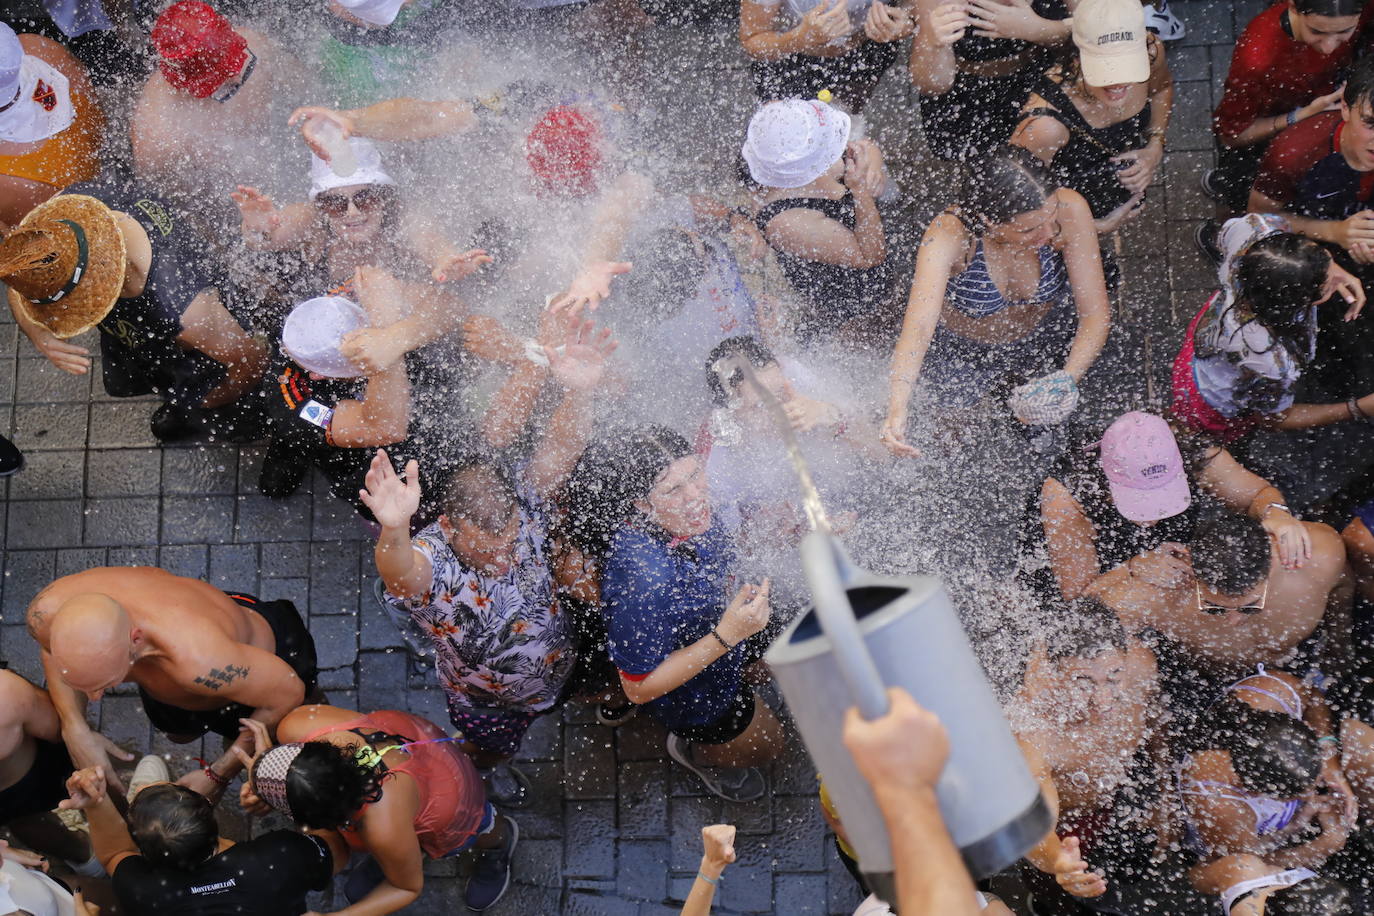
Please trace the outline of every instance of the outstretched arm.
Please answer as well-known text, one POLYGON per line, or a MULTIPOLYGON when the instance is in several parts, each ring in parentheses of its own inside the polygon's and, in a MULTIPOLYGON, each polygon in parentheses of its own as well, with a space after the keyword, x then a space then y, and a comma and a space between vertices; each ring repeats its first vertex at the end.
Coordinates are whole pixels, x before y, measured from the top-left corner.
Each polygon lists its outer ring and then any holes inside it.
POLYGON ((1110 328, 1110 312, 1097 235, 1093 225, 1092 215, 1085 200, 1076 192, 1061 188, 1056 194, 1060 200, 1060 222, 1065 239, 1063 254, 1078 314, 1078 324, 1069 355, 1063 368, 1078 383, 1097 359, 1105 344, 1110 328))
POLYGON ((267 351, 261 341, 249 334, 227 310, 215 288, 207 288, 196 295, 181 318, 182 328, 176 339, 182 346, 200 351, 223 365, 226 372, 225 380, 205 396, 203 407, 212 408, 229 404, 260 385, 268 363, 267 351))
POLYGON ((531 459, 528 471, 529 484, 543 497, 549 498, 566 480, 586 446, 592 427, 594 394, 604 375, 606 360, 617 346, 608 328, 598 331, 592 321, 579 319, 570 313, 561 350, 546 350, 551 374, 565 389, 564 395, 531 459))

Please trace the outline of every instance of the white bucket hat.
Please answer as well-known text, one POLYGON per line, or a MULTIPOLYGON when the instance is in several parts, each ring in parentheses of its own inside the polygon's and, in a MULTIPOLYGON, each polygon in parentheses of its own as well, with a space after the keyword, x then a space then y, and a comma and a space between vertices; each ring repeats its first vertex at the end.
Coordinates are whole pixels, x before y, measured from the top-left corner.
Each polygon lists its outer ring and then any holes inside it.
POLYGON ((819 177, 843 155, 850 136, 850 118, 848 114, 821 101, 795 99, 768 103, 756 112, 750 122, 742 151, 754 181, 767 187, 794 188, 804 186, 819 177))
POLYGON ((368 326, 367 318, 360 306, 348 299, 336 296, 325 296, 311 299, 296 305, 286 319, 283 330, 282 348, 295 362, 308 371, 322 376, 334 378, 355 378, 362 374, 356 365, 340 352, 341 343, 347 334, 368 326))
POLYGON ((46 139, 60 133, 74 122, 76 114, 67 77, 50 64, 38 58, 25 54, 19 38, 8 24, 0 22, 0 141, 26 143, 46 139))
POLYGON ((338 175, 328 163, 312 153, 311 170, 311 187, 308 198, 312 201, 322 193, 339 187, 359 185, 382 185, 393 186, 397 183, 383 168, 379 151, 370 140, 360 137, 352 137, 347 140, 357 164, 356 170, 345 176, 338 175))
POLYGON ((338 5, 357 18, 376 26, 389 26, 396 18, 401 7, 405 4, 406 0, 334 0, 338 5))

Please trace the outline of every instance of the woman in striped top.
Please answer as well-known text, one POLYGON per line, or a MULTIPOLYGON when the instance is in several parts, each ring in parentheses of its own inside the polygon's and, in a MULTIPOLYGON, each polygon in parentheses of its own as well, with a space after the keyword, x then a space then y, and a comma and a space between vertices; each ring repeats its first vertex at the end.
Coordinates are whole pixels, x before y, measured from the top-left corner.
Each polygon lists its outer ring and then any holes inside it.
POLYGON ((920 454, 905 439, 911 398, 918 378, 938 405, 969 407, 989 394, 1006 395, 1013 414, 1028 427, 1061 423, 1078 403, 1078 381, 1099 356, 1110 327, 1109 306, 1091 213, 1081 194, 1052 185, 1043 165, 1025 150, 1008 148, 972 164, 959 203, 934 218, 922 241, 902 330, 893 358, 887 419, 880 435, 886 447, 900 456, 920 454))

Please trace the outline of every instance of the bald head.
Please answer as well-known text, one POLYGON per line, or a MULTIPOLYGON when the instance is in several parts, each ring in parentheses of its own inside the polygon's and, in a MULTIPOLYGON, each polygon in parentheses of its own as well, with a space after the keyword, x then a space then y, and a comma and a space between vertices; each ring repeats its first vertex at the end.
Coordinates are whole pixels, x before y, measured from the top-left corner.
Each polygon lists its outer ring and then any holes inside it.
POLYGON ((120 604, 106 595, 92 593, 74 596, 63 603, 52 619, 49 638, 49 651, 58 665, 64 680, 74 688, 86 692, 102 690, 122 681, 131 666, 132 630, 129 615, 120 604))

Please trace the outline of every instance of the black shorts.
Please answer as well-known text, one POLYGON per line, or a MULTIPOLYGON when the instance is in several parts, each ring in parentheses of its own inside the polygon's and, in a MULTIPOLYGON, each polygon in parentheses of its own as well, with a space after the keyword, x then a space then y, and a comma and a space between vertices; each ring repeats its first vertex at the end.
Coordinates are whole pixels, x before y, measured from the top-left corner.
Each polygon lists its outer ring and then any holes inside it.
POLYGON ((37 740, 37 748, 33 762, 28 771, 19 781, 0 791, 0 824, 6 824, 13 820, 50 811, 67 797, 66 780, 75 770, 64 744, 37 740))
MULTIPOLYGON (((305 623, 292 602, 285 600, 263 602, 251 596, 232 593, 228 596, 241 605, 252 609, 267 621, 274 635, 276 655, 288 664, 304 683, 306 697, 315 690, 317 683, 317 660, 314 642, 305 623)), ((241 729, 239 720, 250 716, 254 709, 235 703, 218 709, 192 711, 178 708, 152 698, 140 687, 139 692, 145 711, 154 727, 165 734, 177 736, 199 736, 211 731, 227 738, 236 737, 241 729)))
POLYGON ((747 685, 741 685, 740 690, 731 701, 728 711, 713 721, 700 725, 671 728, 672 732, 687 741, 699 744, 712 745, 724 744, 738 737, 748 729, 754 717, 756 701, 753 689, 747 685))

